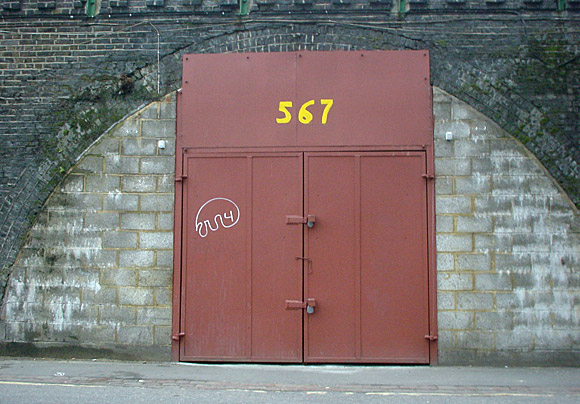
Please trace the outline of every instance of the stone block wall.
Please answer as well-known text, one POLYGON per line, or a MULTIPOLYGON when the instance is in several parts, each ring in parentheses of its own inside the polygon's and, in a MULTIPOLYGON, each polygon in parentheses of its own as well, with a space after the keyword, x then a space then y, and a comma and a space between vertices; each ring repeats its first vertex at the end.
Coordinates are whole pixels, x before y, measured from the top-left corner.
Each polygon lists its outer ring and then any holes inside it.
POLYGON ((148 106, 110 130, 86 151, 52 195, 32 229, 15 265, 0 317, 0 339, 5 341, 4 354, 58 354, 66 356, 90 357, 95 355, 131 359, 169 359, 170 342, 173 254, 173 223, 175 144, 175 96, 169 96, 148 106))
POLYGON ((434 105, 436 119, 435 134, 439 348, 440 362, 446 364, 529 365, 533 364, 577 366, 580 361, 580 216, 574 206, 541 165, 523 146, 490 120, 470 107, 441 91, 436 91, 434 105))
MULTIPOLYGON (((47 202, 15 264, 0 316, 1 353, 51 353, 132 358, 169 360, 171 313, 173 185, 175 99, 170 95, 122 121, 88 149, 47 202), (167 142, 166 149, 159 149, 159 139, 167 142)), ((568 198, 534 156, 488 118, 440 89, 434 89, 438 298, 439 358, 441 364, 516 365, 578 365, 580 361, 580 215, 568 198)))

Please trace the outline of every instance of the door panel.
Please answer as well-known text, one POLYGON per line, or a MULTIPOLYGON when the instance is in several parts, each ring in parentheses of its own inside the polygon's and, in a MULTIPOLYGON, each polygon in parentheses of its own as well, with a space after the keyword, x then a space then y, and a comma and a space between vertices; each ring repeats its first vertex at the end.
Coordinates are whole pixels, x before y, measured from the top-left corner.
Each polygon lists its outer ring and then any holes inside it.
POLYGON ((404 153, 310 154, 306 153, 307 180, 305 193, 306 213, 317 216, 314 228, 305 230, 308 255, 312 260, 312 269, 306 276, 306 297, 316 298, 316 312, 307 316, 305 362, 352 362, 429 363, 429 345, 425 337, 428 333, 428 291, 426 193, 424 153, 404 153))
POLYGON ((184 336, 182 358, 186 360, 219 360, 302 361, 302 312, 285 310, 285 299, 302 299, 302 263, 294 257, 302 255, 302 228, 285 224, 285 215, 289 213, 302 214, 302 158, 300 154, 280 155, 208 155, 188 156, 185 160, 187 183, 184 199, 184 241, 185 273, 182 307, 184 336))
POLYGON ((312 153, 223 153, 186 155, 184 164, 186 177, 183 200, 183 266, 181 317, 182 321, 181 360, 204 361, 429 363, 429 343, 424 337, 429 334, 427 230, 427 197, 425 152, 356 152, 312 153), (299 306, 289 310, 285 301, 304 302, 309 298, 316 299, 315 313, 307 314, 299 306), (315 216, 314 227, 307 226, 295 218, 315 216), (286 216, 295 216, 291 223, 287 223, 286 216))

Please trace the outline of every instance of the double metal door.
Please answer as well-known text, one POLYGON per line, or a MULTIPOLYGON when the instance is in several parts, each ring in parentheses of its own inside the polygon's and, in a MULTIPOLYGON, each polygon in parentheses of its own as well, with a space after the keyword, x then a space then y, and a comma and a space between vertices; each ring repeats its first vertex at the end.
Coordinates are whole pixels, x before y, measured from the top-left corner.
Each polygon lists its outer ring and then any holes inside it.
POLYGON ((429 363, 429 302, 426 161, 425 152, 415 152, 193 153, 185 153, 183 190, 179 330, 179 359, 187 361, 294 362, 429 363))

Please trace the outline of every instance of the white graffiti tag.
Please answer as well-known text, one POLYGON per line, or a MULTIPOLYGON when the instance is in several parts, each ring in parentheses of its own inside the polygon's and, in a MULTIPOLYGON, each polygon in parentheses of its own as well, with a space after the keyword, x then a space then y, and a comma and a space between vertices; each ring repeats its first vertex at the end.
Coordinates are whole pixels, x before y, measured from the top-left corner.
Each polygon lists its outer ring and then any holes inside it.
POLYGON ((196 232, 204 239, 209 233, 209 231, 217 231, 221 225, 225 228, 230 228, 238 223, 240 216, 240 211, 237 205, 231 200, 226 198, 218 197, 209 200, 202 205, 196 215, 196 232), (209 216, 213 213, 211 210, 217 210, 217 208, 221 208, 219 211, 224 213, 218 213, 213 217, 214 227, 210 219, 199 219, 202 211, 207 206, 206 211, 210 211, 209 216), (226 203, 220 203, 215 201, 225 201, 226 203), (215 209, 211 209, 213 205, 215 209), (224 205, 226 206, 224 210, 224 205))

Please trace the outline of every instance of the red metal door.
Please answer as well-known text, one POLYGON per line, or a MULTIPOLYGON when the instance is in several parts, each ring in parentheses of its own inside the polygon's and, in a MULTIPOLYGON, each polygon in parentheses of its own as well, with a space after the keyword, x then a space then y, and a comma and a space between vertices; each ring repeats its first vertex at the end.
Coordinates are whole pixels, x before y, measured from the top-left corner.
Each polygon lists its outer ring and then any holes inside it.
POLYGON ((316 217, 315 226, 305 230, 306 255, 311 259, 309 270, 305 274, 305 296, 316 299, 315 312, 306 316, 305 333, 305 362, 350 362, 429 363, 429 342, 425 337, 429 334, 427 220, 427 196, 425 154, 421 152, 401 153, 307 153, 305 160, 305 210, 316 217))
POLYGON ((182 286, 180 360, 193 360, 302 362, 302 310, 285 310, 285 299, 302 300, 302 262, 295 258, 302 255, 302 226, 290 226, 285 223, 285 215, 302 215, 302 154, 187 154, 184 159, 185 186, 183 201, 182 286))

